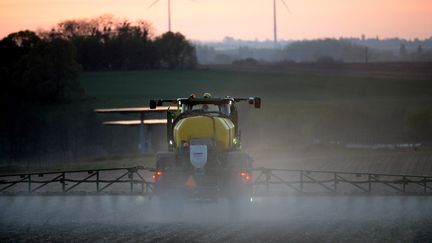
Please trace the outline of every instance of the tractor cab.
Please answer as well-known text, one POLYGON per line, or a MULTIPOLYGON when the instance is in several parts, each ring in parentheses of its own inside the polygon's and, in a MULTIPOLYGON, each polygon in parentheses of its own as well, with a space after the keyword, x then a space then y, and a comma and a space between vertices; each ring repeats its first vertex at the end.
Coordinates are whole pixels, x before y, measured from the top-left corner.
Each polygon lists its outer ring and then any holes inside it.
POLYGON ((199 112, 220 113, 226 116, 230 116, 231 112, 231 107, 235 100, 230 100, 230 97, 226 97, 222 99, 218 98, 215 99, 211 97, 211 94, 205 93, 202 98, 198 98, 193 94, 187 99, 180 99, 179 102, 181 102, 181 113, 194 112, 199 112))
POLYGON ((177 105, 177 110, 167 110, 167 139, 169 151, 179 150, 184 143, 190 143, 191 139, 205 138, 214 140, 215 144, 219 145, 217 150, 234 150, 240 148, 240 131, 238 127, 238 116, 236 103, 246 100, 249 104, 253 104, 256 108, 260 108, 262 100, 258 97, 240 98, 235 98, 227 96, 222 98, 214 98, 209 93, 205 93, 201 98, 193 94, 188 98, 180 98, 173 100, 150 100, 150 108, 155 110, 159 106, 163 106, 164 103, 171 103, 171 105, 177 105))

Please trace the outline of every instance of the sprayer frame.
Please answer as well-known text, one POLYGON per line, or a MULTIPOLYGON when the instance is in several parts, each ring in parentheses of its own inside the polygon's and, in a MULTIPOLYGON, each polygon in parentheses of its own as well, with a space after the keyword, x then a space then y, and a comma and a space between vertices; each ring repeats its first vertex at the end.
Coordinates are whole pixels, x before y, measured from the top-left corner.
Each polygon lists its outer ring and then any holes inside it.
POLYGON ((192 189, 184 186, 186 178, 193 176, 199 181, 199 178, 203 179, 202 175, 191 166, 183 162, 188 159, 188 153, 179 146, 175 144, 173 131, 176 123, 184 118, 194 116, 216 116, 230 119, 234 125, 236 144, 228 150, 212 153, 209 163, 217 165, 215 169, 208 170, 204 179, 217 178, 214 183, 213 196, 210 192, 210 197, 216 200, 220 197, 227 197, 235 206, 239 203, 248 202, 252 193, 252 182, 251 178, 252 168, 252 160, 249 155, 240 151, 241 145, 241 141, 236 103, 245 101, 257 108, 261 108, 261 101, 260 97, 238 98, 228 97, 220 98, 207 97, 201 98, 197 98, 193 95, 187 98, 150 100, 150 109, 156 109, 157 106, 163 106, 165 102, 177 106, 177 110, 167 110, 167 139, 169 151, 167 152, 158 153, 156 164, 156 170, 161 171, 162 176, 155 181, 155 193, 159 195, 164 208, 175 208, 181 203, 179 199, 183 196, 187 197, 202 189, 200 183, 192 189), (191 106, 209 104, 220 106, 225 105, 229 105, 229 113, 203 111, 192 111, 191 106), (166 159, 158 159, 159 154, 166 159), (174 195, 171 199, 169 194, 174 195), (248 176, 246 181, 244 175, 248 176))

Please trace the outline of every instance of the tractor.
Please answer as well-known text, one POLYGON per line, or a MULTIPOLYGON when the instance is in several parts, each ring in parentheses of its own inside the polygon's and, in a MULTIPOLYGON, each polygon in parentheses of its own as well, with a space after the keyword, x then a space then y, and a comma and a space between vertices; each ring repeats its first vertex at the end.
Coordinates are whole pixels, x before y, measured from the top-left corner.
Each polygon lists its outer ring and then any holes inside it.
POLYGON ((150 109, 156 109, 168 104, 175 109, 167 109, 167 132, 168 152, 158 152, 156 156, 156 167, 153 177, 155 185, 154 190, 159 199, 161 208, 164 212, 175 213, 181 212, 184 202, 188 201, 209 202, 215 202, 222 198, 226 198, 232 207, 238 207, 251 201, 252 191, 252 158, 246 153, 241 151, 241 133, 239 128, 237 103, 245 101, 257 108, 261 108, 261 101, 260 97, 240 98, 235 98, 227 96, 223 98, 214 98, 209 93, 205 93, 202 98, 192 94, 189 98, 180 98, 172 100, 150 100, 150 109))

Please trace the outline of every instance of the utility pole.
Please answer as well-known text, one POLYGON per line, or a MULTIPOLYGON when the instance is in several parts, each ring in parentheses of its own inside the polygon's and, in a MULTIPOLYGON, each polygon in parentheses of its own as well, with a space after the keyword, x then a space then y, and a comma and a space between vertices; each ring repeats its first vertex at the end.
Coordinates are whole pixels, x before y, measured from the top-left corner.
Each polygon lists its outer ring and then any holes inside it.
POLYGON ((368 63, 368 47, 365 47, 365 63, 368 63))
POLYGON ((170 33, 171 31, 171 0, 168 0, 168 29, 170 33))
POLYGON ((276 48, 277 46, 277 20, 276 13, 277 15, 276 10, 276 0, 273 0, 273 4, 274 20, 274 42, 276 48))

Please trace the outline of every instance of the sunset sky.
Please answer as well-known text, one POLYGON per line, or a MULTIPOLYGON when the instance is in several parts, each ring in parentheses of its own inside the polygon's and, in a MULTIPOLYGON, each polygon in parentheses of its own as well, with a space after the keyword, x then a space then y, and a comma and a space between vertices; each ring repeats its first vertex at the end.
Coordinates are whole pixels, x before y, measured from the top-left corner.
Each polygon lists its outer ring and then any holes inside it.
MULTIPOLYGON (((289 7, 290 11, 286 10, 280 0, 278 0, 278 34, 280 39, 305 39, 329 37, 359 37, 364 34, 368 37, 378 37, 428 38, 432 36, 432 0, 285 0, 289 7)), ((9 33, 24 29, 48 29, 60 21, 69 19, 88 18, 96 17, 105 14, 112 14, 118 18, 126 18, 131 20, 142 19, 152 22, 157 34, 167 31, 167 0, 162 0, 148 11, 147 8, 154 0, 0 0, 0 37, 4 37, 9 33)), ((172 30, 181 32, 193 40, 221 40, 226 36, 252 40, 256 39, 263 40, 273 38, 273 0, 172 0, 172 30)))

